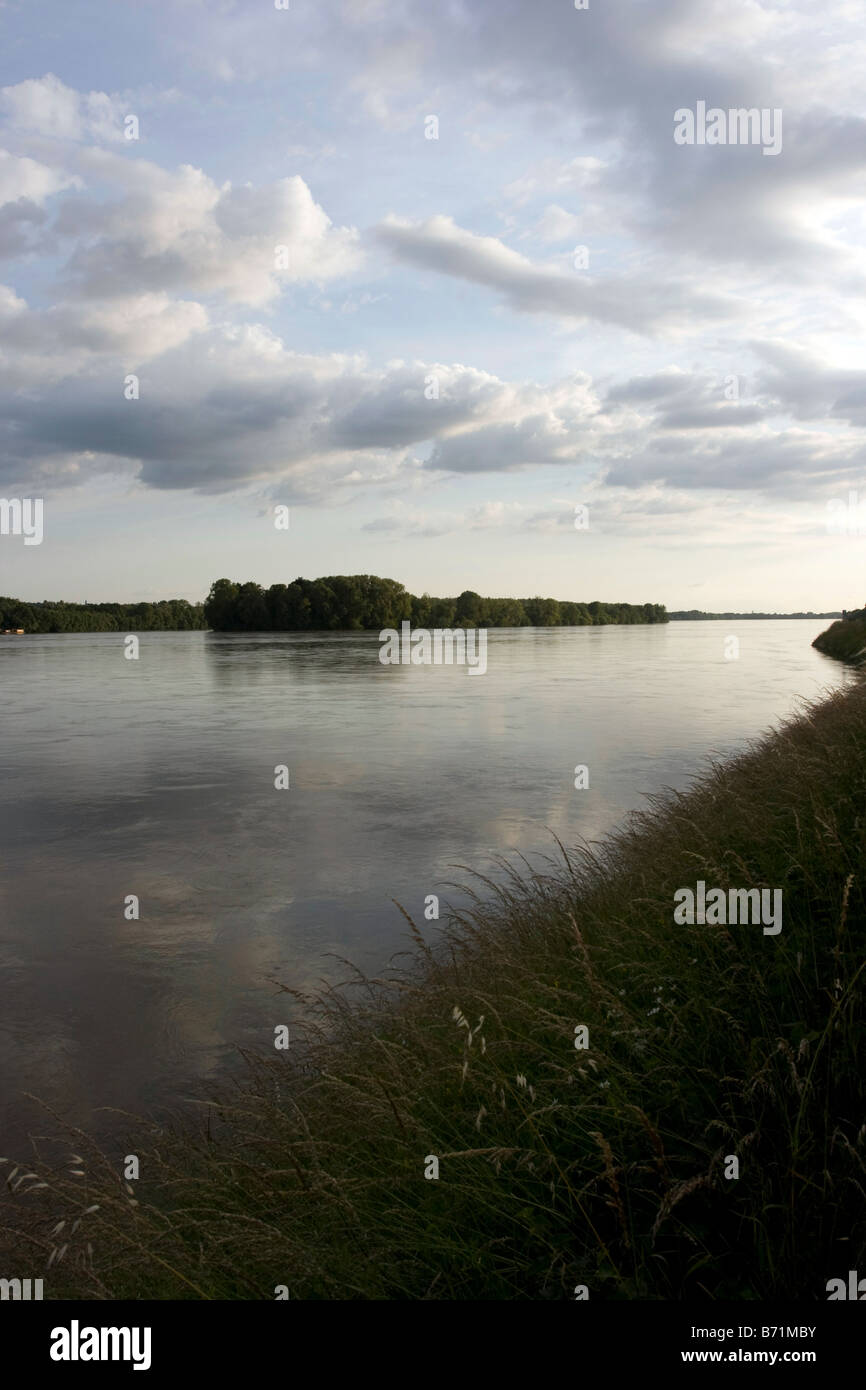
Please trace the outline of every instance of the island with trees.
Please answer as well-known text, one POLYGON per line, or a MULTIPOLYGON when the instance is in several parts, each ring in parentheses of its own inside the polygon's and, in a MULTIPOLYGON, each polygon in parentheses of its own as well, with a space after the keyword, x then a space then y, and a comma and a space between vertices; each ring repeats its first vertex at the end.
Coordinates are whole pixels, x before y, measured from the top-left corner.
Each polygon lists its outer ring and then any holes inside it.
POLYGON ((485 598, 468 589, 455 598, 411 595, 398 581, 371 575, 330 576, 313 580, 299 578, 288 584, 275 584, 266 589, 254 582, 240 583, 223 578, 214 582, 203 607, 207 626, 217 631, 383 630, 407 620, 417 627, 434 628, 587 626, 591 625, 664 623, 669 620, 664 605, 647 603, 561 601, 551 598, 485 598))

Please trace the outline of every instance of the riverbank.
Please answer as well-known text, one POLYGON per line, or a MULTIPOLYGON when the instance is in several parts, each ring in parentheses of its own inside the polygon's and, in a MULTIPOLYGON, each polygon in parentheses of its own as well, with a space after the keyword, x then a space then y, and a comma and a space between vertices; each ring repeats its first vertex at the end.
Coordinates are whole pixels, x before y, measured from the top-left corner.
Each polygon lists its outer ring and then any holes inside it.
POLYGON ((866 659, 866 609, 833 623, 833 624, 813 641, 812 646, 824 654, 854 665, 861 665, 866 659))
POLYGON ((132 603, 79 603, 60 600, 27 601, 0 595, 0 629, 11 629, 27 635, 69 633, 179 631, 201 630, 206 628, 203 605, 177 599, 132 603))
POLYGON ((206 1108, 194 1130, 138 1126, 124 1151, 139 1158, 141 1178, 124 1183, 120 1164, 76 1132, 64 1168, 3 1165, 16 1192, 1 1204, 3 1266, 9 1275, 43 1277, 50 1297, 272 1299, 283 1285, 293 1299, 571 1299, 582 1285, 592 1298, 826 1298, 825 1283, 862 1263, 866 1234, 862 1189, 866 1172, 865 1082, 858 1052, 864 977, 863 825, 866 821, 866 688, 859 684, 811 708, 740 757, 713 767, 690 792, 662 799, 605 843, 568 852, 544 871, 479 884, 475 905, 438 928, 434 953, 415 927, 416 950, 407 970, 359 984, 351 1008, 340 993, 306 1003, 310 1024, 286 1051, 251 1061, 250 1087, 206 1108), (711 887, 783 889, 783 925, 776 936, 755 925, 681 925, 674 921, 674 894, 702 880, 711 887))

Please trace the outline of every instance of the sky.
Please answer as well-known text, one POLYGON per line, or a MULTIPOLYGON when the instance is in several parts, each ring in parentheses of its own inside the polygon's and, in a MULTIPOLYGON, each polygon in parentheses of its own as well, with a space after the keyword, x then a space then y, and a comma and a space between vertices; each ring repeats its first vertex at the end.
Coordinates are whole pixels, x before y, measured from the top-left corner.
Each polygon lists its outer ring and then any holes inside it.
POLYGON ((334 573, 379 573, 422 591, 665 603, 670 609, 818 611, 866 603, 866 221, 866 40, 858 1, 723 0, 459 0, 184 0, 0 0, 0 497, 44 500, 42 544, 0 534, 0 592, 32 600, 202 599, 218 576, 267 584, 334 573), (778 148, 755 126, 737 128, 728 111, 763 112, 778 148), (683 110, 715 128, 685 143, 683 110))

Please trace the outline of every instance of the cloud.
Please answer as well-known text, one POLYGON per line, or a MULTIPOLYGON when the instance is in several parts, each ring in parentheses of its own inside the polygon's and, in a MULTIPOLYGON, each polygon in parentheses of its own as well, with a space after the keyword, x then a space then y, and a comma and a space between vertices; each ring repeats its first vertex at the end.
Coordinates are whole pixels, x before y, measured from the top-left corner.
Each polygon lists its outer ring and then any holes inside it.
POLYGON ((801 420, 821 420, 843 422, 861 428, 866 426, 866 370, 832 365, 806 349, 775 341, 753 343, 753 350, 765 365, 757 374, 757 385, 774 403, 776 409, 801 420))
POLYGON ((6 389, 27 391, 34 398, 40 389, 110 362, 119 383, 125 371, 175 348, 206 327, 207 311, 197 303, 171 299, 163 294, 132 296, 108 303, 62 304, 34 310, 8 286, 0 285, 0 370, 6 389))
POLYGON ((39 232, 48 221, 48 214, 35 202, 25 197, 0 205, 0 258, 17 257, 37 249, 39 244, 39 232))
POLYGON ((645 275, 625 277, 595 277, 580 269, 565 272, 550 266, 538 266, 494 237, 476 235, 456 225, 451 217, 439 215, 418 223, 390 216, 376 228, 378 237, 400 261, 496 290, 510 307, 520 313, 547 314, 580 322, 595 320, 643 333, 730 316, 735 307, 730 298, 679 282, 661 281, 645 275))
POLYGON ((42 231, 50 220, 44 206, 50 196, 67 188, 80 186, 80 180, 26 156, 18 156, 0 147, 0 257, 15 257, 38 250, 43 242, 42 231))
POLYGON ((122 154, 109 146, 122 138, 125 103, 104 93, 79 94, 51 74, 0 89, 0 108, 5 114, 8 141, 36 138, 41 159, 0 149, 0 250, 11 256, 39 247, 48 257, 69 256, 58 280, 63 293, 104 299, 166 292, 173 295, 221 295, 233 303, 259 306, 275 301, 286 287, 296 284, 321 285, 354 272, 362 261, 358 232, 351 226, 335 226, 302 177, 289 175, 268 184, 218 182, 190 163, 171 170, 136 155, 128 145, 122 154), (55 218, 49 223, 39 211, 52 194, 62 194, 55 218))
MULTIPOLYGON (((749 401, 727 403, 713 375, 672 368, 610 385, 606 395, 583 373, 550 384, 510 381, 466 364, 395 360, 376 367, 363 356, 295 352, 265 326, 212 323, 201 305, 157 294, 32 309, 13 289, 0 289, 0 339, 3 343, 0 442, 3 487, 25 478, 47 489, 74 484, 106 471, 129 474, 151 489, 224 492, 272 483, 298 501, 336 502, 370 487, 394 490, 428 479, 570 467, 593 473, 597 488, 639 494, 645 487, 727 493, 772 491, 792 498, 856 482, 866 462, 866 446, 861 436, 772 424, 784 407, 769 388, 749 401), (134 359, 140 382, 139 400, 124 399, 124 378, 134 359)), ((826 374, 813 398, 817 408, 848 401, 853 414, 866 400, 862 376, 826 374)), ((490 511, 470 524, 500 524, 497 512, 490 511)), ((529 529, 550 529, 543 517, 529 529)))
POLYGON ((625 404, 651 403, 680 397, 685 398, 692 396, 695 388, 695 376, 676 367, 670 367, 661 372, 629 378, 613 384, 607 392, 606 400, 607 406, 625 404))
POLYGON ((839 486, 862 477, 866 458, 866 442, 862 439, 834 438, 820 432, 791 428, 774 432, 766 428, 747 435, 716 433, 705 439, 683 436, 678 440, 666 434, 651 438, 647 444, 630 449, 605 475, 610 486, 634 487, 647 483, 661 483, 677 488, 698 490, 772 492, 780 497, 816 496, 821 487, 839 486))
POLYGON ((517 469, 578 461, 589 446, 595 442, 595 435, 574 413, 565 417, 553 410, 531 414, 519 420, 506 423, 493 422, 478 430, 453 436, 437 442, 426 466, 430 469, 461 473, 492 472, 505 472, 517 469))
MULTIPOLYGON (((305 179, 248 173, 293 166, 242 157, 240 181, 216 179, 194 161, 166 168, 119 141, 126 100, 117 94, 76 92, 51 74, 1 89, 10 150, 0 155, 0 252, 30 256, 25 280, 0 290, 0 437, 6 473, 60 486, 116 469, 155 489, 217 491, 282 483, 297 500, 333 500, 379 488, 380 494, 544 468, 593 482, 592 498, 608 498, 620 523, 671 498, 739 494, 759 516, 757 497, 803 498, 863 478, 866 377, 856 357, 866 266, 859 201, 866 151, 858 88, 838 56, 864 53, 853 6, 827 0, 828 50, 814 51, 814 11, 798 0, 789 5, 610 1, 580 13, 561 0, 485 0, 430 9, 412 0, 344 2, 288 15, 230 4, 210 8, 207 26, 189 24, 199 4, 171 6, 179 28, 164 40, 227 81, 301 74, 304 93, 280 134, 266 127, 275 160, 286 148, 339 156, 339 194, 317 197, 305 179), (325 351, 335 321, 319 330, 311 310, 373 303, 364 285, 305 300, 290 326, 271 315, 289 286, 328 286, 362 267, 362 244, 349 216, 372 221, 387 275, 395 262, 475 287, 464 322, 448 319, 448 363, 440 362, 442 321, 416 319, 406 275, 367 318, 378 336, 369 358, 325 351), (695 103, 784 107, 784 150, 772 161, 752 147, 678 147, 672 139, 674 110, 695 103), (681 363, 668 362, 662 335, 695 334, 681 363), (501 312, 484 324, 488 305, 523 316, 519 333, 505 337, 501 312), (422 115, 440 114, 441 144, 423 142, 422 115), (740 373, 740 401, 726 399, 723 361, 740 373), (588 243, 590 268, 572 267, 569 241, 588 243), (123 376, 141 375, 141 400, 123 400, 123 376), (552 321, 568 355, 560 367, 548 343, 552 321), (588 324, 587 356, 578 358, 571 330, 588 324), (592 359, 597 380, 568 368, 592 359), (273 333, 243 309, 267 310, 273 333), (389 205, 410 215, 381 217, 389 205)), ((417 535, 499 524, 543 532, 571 526, 569 515, 533 501, 523 512, 417 514, 417 535)), ((251 123, 284 88, 276 86, 251 95, 251 123)), ((688 512, 672 503, 667 520, 686 529, 688 512)), ((361 324, 342 319, 339 330, 361 342, 361 324)), ((390 513, 369 524, 384 537, 393 529, 390 513)), ((213 90, 190 85, 190 109, 213 90)), ((197 123, 178 122, 185 143, 197 123)))
POLYGON ((17 156, 4 149, 0 149, 0 205, 24 199, 41 206, 49 195, 68 187, 80 184, 80 180, 53 169, 28 157, 17 156))
POLYGON ((580 216, 570 213, 565 209, 556 204, 550 204, 545 208, 536 228, 536 236, 543 242, 557 243, 580 236, 582 221, 580 216))
POLYGON ((699 544, 705 551, 745 550, 759 544, 764 553, 801 535, 826 535, 827 513, 824 498, 818 506, 814 494, 803 503, 796 500, 783 508, 760 493, 722 496, 650 483, 634 487, 612 486, 600 476, 585 482, 572 497, 548 496, 541 501, 491 500, 467 509, 416 508, 400 501, 386 503, 386 512, 365 523, 360 530, 388 539, 430 538, 493 530, 507 538, 544 537, 561 541, 576 555, 607 540, 653 542, 666 551, 692 549, 699 544), (589 526, 576 535, 574 509, 579 501, 588 508, 589 526))
MULTIPOLYGON (((407 537, 438 537, 463 531, 518 530, 526 517, 527 505, 523 503, 492 500, 464 510, 441 510, 434 512, 427 508, 421 510, 399 502, 391 503, 387 514, 373 519, 361 527, 362 531, 384 535, 393 535, 400 539, 407 537)), ((570 523, 573 522, 573 509, 569 514, 570 523)))
POLYGON ((186 6, 176 15, 184 54, 190 63, 243 80, 305 70, 326 59, 335 109, 352 122, 378 123, 385 131, 410 130, 426 109, 443 117, 443 139, 458 133, 468 146, 486 148, 529 132, 539 156, 522 176, 506 176, 506 196, 527 204, 542 194, 576 215, 564 199, 579 196, 586 225, 610 230, 669 255, 739 271, 749 267, 816 280, 826 274, 828 257, 847 262, 851 253, 834 217, 840 206, 854 209, 866 156, 857 64, 866 54, 859 13, 850 0, 824 0, 818 44, 814 4, 799 0, 783 5, 743 0, 734 8, 719 0, 690 5, 680 0, 609 0, 580 12, 565 0, 491 0, 431 7, 409 0, 360 5, 348 0, 282 16, 233 4, 215 7, 206 26, 187 22, 186 6), (778 159, 765 159, 755 147, 680 148, 673 143, 673 114, 700 99, 722 107, 782 108, 784 115, 784 150, 778 159))
POLYGON ((217 184, 201 170, 187 164, 172 173, 145 161, 128 162, 109 153, 93 151, 84 166, 97 177, 132 185, 119 200, 103 203, 67 197, 55 223, 58 236, 78 243, 66 266, 66 282, 78 294, 108 297, 143 292, 222 294, 233 302, 259 306, 274 300, 286 285, 309 282, 322 283, 350 273, 361 263, 357 231, 348 227, 335 227, 301 176, 287 177, 267 186, 217 184))
POLYGON ((80 93, 67 86, 52 73, 40 78, 28 79, 17 84, 0 88, 0 109, 15 130, 71 141, 92 140, 112 142, 124 140, 123 119, 127 113, 122 98, 101 92, 80 93))
POLYGON ((821 368, 805 350, 773 342, 752 342, 752 352, 767 365, 737 380, 740 399, 727 399, 731 378, 675 367, 609 384, 600 410, 610 427, 604 461, 606 485, 612 488, 639 488, 649 484, 679 489, 754 492, 764 490, 787 498, 815 496, 817 489, 855 482, 866 461, 866 437, 843 430, 843 422, 866 424, 866 373, 821 368), (835 414, 834 428, 803 429, 797 422, 808 420, 823 423, 835 414))
POLYGON ((866 158, 866 125, 854 76, 858 57, 866 52, 854 6, 846 0, 829 0, 822 12, 822 43, 815 45, 815 7, 802 1, 779 7, 748 0, 733 9, 716 0, 690 7, 677 0, 641 4, 616 0, 578 12, 561 0, 500 0, 425 13, 416 3, 391 5, 386 39, 395 44, 413 35, 411 81, 395 83, 377 105, 377 52, 384 46, 380 24, 362 26, 335 37, 334 62, 369 84, 368 114, 389 129, 417 118, 419 89, 431 93, 429 110, 448 113, 442 130, 458 128, 480 148, 524 126, 539 148, 541 129, 581 152, 568 158, 544 155, 505 186, 505 195, 520 207, 551 195, 568 216, 582 218, 584 239, 608 239, 613 228, 647 255, 649 248, 670 259, 662 274, 675 282, 694 271, 706 281, 710 265, 732 273, 783 275, 801 284, 825 282, 831 264, 855 277, 861 294, 866 273, 859 244, 840 223, 857 213, 866 158), (674 111, 702 99, 723 108, 782 109, 785 146, 779 158, 766 160, 755 146, 685 147, 673 143, 674 111))
POLYGON ((572 378, 547 389, 532 383, 511 383, 459 364, 393 362, 377 368, 359 357, 294 353, 264 327, 205 326, 196 307, 146 297, 140 303, 139 322, 130 322, 130 301, 118 305, 116 313, 90 307, 77 319, 67 306, 39 314, 8 290, 0 298, 0 330, 12 361, 17 361, 18 381, 5 375, 0 400, 3 479, 36 476, 48 486, 77 482, 106 469, 130 473, 151 488, 225 491, 276 478, 288 480, 298 498, 329 497, 342 487, 386 483, 420 471, 508 469, 547 459, 573 459, 590 434, 597 403, 585 378, 572 378), (139 346, 150 330, 156 346, 174 334, 179 341, 141 365, 139 400, 124 399, 124 374, 114 357, 102 362, 95 354, 139 346), (17 391, 30 371, 35 381, 52 378, 51 392, 17 391), (433 373, 441 384, 439 400, 428 399, 424 390, 433 373), (419 453, 434 440, 434 455, 423 465, 419 453))

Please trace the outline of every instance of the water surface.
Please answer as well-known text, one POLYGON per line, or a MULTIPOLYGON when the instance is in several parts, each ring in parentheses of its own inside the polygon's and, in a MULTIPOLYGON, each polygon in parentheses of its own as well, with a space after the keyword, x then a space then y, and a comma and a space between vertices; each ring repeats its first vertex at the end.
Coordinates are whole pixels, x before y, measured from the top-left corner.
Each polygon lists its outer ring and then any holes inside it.
POLYGON ((337 953, 374 972, 407 940, 393 897, 423 921, 423 902, 464 864, 488 872, 493 857, 510 849, 549 854, 552 831, 567 843, 604 833, 649 792, 688 783, 710 751, 730 752, 795 710, 799 701, 846 683, 848 672, 809 646, 826 621, 759 621, 624 627, 490 631, 487 675, 470 677, 465 668, 382 666, 376 634, 142 634, 139 661, 125 660, 123 634, 0 637, 3 710, 0 795, 0 1113, 6 1151, 35 1117, 21 1092, 35 1092, 79 1125, 104 1126, 103 1106, 133 1109, 179 1104, 203 1080, 227 1075, 237 1064, 235 1046, 271 1046, 273 1028, 291 1013, 272 980, 305 990, 348 973, 328 953, 337 953), (140 899, 140 920, 125 920, 124 901, 132 893, 140 899), (274 767, 290 768, 290 790, 274 790, 274 767), (590 789, 574 790, 575 765, 589 766, 590 789), (740 639, 739 660, 724 658, 728 636, 740 639))

